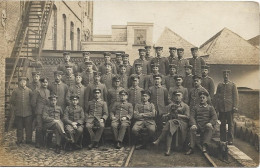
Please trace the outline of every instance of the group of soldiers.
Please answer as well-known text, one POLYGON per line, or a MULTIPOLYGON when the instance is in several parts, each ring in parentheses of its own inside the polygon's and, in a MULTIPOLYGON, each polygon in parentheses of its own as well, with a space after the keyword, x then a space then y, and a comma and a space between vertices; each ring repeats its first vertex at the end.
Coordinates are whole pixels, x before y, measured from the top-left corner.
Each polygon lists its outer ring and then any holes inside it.
POLYGON ((18 146, 23 142, 23 131, 25 127, 26 137, 26 143, 32 143, 32 130, 36 128, 35 144, 36 148, 43 146, 44 132, 52 129, 56 138, 56 145, 55 152, 60 154, 61 146, 61 140, 65 139, 73 148, 78 148, 85 127, 89 133, 91 141, 87 148, 97 148, 105 127, 110 126, 113 133, 116 148, 120 149, 126 132, 129 127, 134 137, 137 149, 144 148, 148 144, 158 145, 162 140, 166 138, 166 156, 170 156, 173 137, 177 132, 181 143, 188 140, 189 147, 186 154, 191 154, 195 145, 196 133, 200 134, 202 148, 205 153, 212 136, 217 119, 221 120, 220 133, 220 140, 228 143, 233 144, 233 115, 238 109, 238 92, 235 84, 229 80, 230 70, 223 70, 223 82, 218 85, 216 93, 213 79, 208 76, 209 67, 202 58, 198 56, 198 47, 191 48, 192 58, 187 59, 183 58, 184 48, 169 47, 170 56, 166 57, 162 56, 163 47, 155 47, 156 53, 155 57, 150 56, 151 46, 139 49, 139 58, 134 61, 132 67, 129 62, 129 54, 117 53, 115 62, 111 62, 111 53, 104 52, 104 63, 97 66, 91 61, 89 52, 83 52, 83 62, 76 65, 70 61, 70 52, 63 52, 64 61, 58 65, 57 69, 54 73, 54 81, 52 82, 46 77, 42 77, 39 71, 32 72, 33 80, 27 84, 27 77, 19 77, 19 87, 13 91, 10 101, 16 115, 17 141, 18 146), (226 134, 226 122, 228 126, 228 134, 226 134))

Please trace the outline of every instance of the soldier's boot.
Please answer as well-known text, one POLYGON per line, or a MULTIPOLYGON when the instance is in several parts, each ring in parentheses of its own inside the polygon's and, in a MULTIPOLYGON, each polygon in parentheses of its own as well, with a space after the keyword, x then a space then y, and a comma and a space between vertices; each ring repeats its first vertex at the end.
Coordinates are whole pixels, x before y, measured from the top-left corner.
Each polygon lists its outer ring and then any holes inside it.
POLYGON ((166 140, 166 149, 165 156, 170 156, 171 151, 172 137, 171 135, 167 135, 166 140))
POLYGON ((165 136, 166 135, 166 131, 163 130, 161 134, 156 141, 153 142, 154 145, 158 145, 160 142, 165 136))
POLYGON ((55 152, 55 153, 60 154, 61 147, 59 146, 61 145, 56 145, 55 152))
POLYGON ((47 145, 46 143, 47 147, 48 147, 52 146, 51 145, 53 134, 49 134, 47 137, 47 145))
POLYGON ((36 142, 35 146, 36 148, 40 148, 42 144, 43 140, 42 134, 40 130, 36 130, 36 137, 35 138, 36 142))

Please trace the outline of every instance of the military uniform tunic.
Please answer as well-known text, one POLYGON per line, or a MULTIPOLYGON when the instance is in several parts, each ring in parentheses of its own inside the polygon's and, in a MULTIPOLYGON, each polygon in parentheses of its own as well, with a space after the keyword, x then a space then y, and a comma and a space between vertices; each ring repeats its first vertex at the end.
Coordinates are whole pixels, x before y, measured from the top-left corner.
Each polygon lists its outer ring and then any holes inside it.
POLYGON ((82 84, 86 87, 91 83, 95 82, 94 81, 94 73, 92 72, 88 72, 84 71, 86 72, 82 73, 82 84))
MULTIPOLYGON (((78 72, 82 73, 86 71, 87 67, 88 66, 84 63, 86 62, 81 62, 78 66, 78 72)), ((93 63, 95 62, 89 61, 92 62, 92 67, 93 71, 97 71, 98 69, 96 65, 93 63)))
MULTIPOLYGON (((147 76, 143 74, 137 74, 139 77, 139 82, 138 86, 144 89, 146 88, 146 81, 147 79, 146 78, 147 76)), ((132 83, 131 78, 128 78, 129 84, 129 88, 132 87, 132 83)))
POLYGON ((168 74, 169 66, 169 62, 167 58, 165 57, 156 57, 152 59, 151 62, 150 67, 152 63, 153 65, 154 63, 159 64, 159 71, 162 75, 166 75, 168 74))
POLYGON ((34 91, 40 88, 41 87, 41 83, 39 81, 35 82, 33 81, 28 84, 28 88, 29 88, 33 91, 34 91))
MULTIPOLYGON (((149 63, 150 62, 145 59, 144 60, 140 58, 139 58, 135 60, 133 64, 133 65, 137 64, 135 63, 141 63, 142 65, 142 74, 146 75, 147 74, 151 72, 148 72, 148 66, 150 66, 149 63)), ((135 67, 136 66, 133 66, 133 72, 136 72, 135 67)))
POLYGON ((75 76, 72 74, 71 76, 67 75, 64 75, 62 81, 69 87, 75 85, 75 76))
POLYGON ((190 92, 190 91, 193 87, 193 75, 191 74, 189 75, 184 77, 183 84, 182 83, 183 87, 184 87, 188 89, 188 92, 190 92))
MULTIPOLYGON (((98 69, 99 73, 100 71, 102 75, 105 74, 106 74, 106 67, 105 63, 104 63, 100 65, 98 69)), ((117 74, 117 70, 116 66, 113 62, 109 62, 112 64, 112 68, 110 69, 112 69, 111 73, 116 74, 117 74)))
POLYGON ((50 86, 49 84, 49 89, 51 93, 52 94, 53 94, 57 95, 58 99, 57 97, 57 105, 59 106, 63 108, 61 109, 65 109, 65 108, 69 102, 67 95, 68 91, 68 86, 62 82, 58 83, 57 82, 53 82, 50 86))
POLYGON ((165 86, 167 89, 168 90, 172 87, 176 86, 176 83, 174 77, 176 75, 169 75, 165 76, 165 86))
MULTIPOLYGON (((155 82, 153 76, 155 74, 150 74, 152 75, 147 75, 146 82, 146 89, 145 87, 146 90, 153 86, 154 86, 155 82)), ((164 86, 165 86, 165 76, 161 74, 162 78, 161 77, 162 81, 161 79, 161 85, 164 86)))
POLYGON ((124 89, 128 89, 129 85, 128 75, 126 74, 122 74, 124 75, 119 75, 120 82, 120 86, 124 88, 124 89))
POLYGON ((128 102, 132 104, 133 106, 134 108, 136 104, 141 103, 141 91, 143 91, 143 89, 138 86, 136 87, 132 87, 128 89, 128 102))
POLYGON ((112 88, 113 84, 112 85, 112 80, 115 75, 116 74, 109 73, 107 74, 103 74, 101 77, 101 81, 100 79, 101 83, 104 83, 105 84, 107 89, 108 89, 112 88))
POLYGON ((125 89, 121 87, 115 88, 114 87, 108 90, 108 94, 107 99, 109 101, 107 101, 109 109, 110 110, 112 106, 115 102, 119 102, 120 100, 119 93, 122 89, 123 90, 125 89))
POLYGON ((84 110, 85 96, 85 91, 86 87, 85 87, 81 84, 76 84, 78 85, 73 85, 69 87, 67 97, 68 101, 69 100, 71 95, 75 95, 79 96, 79 104, 84 110))
POLYGON ((182 59, 177 59, 175 64, 177 65, 176 70, 176 74, 179 75, 183 76, 184 78, 185 74, 185 66, 189 65, 189 61, 187 59, 181 58, 182 59))
POLYGON ((174 86, 176 87, 171 87, 169 90, 169 99, 172 100, 173 100, 173 95, 172 95, 174 91, 178 91, 182 92, 183 96, 183 102, 187 104, 188 104, 189 100, 189 97, 187 88, 185 88, 182 86, 174 86))
POLYGON ((201 66, 204 65, 205 65, 205 60, 204 62, 203 58, 199 57, 195 58, 190 58, 189 60, 189 64, 193 66, 193 69, 192 74, 195 75, 201 76, 201 66))
POLYGON ((168 105, 169 102, 168 97, 168 93, 167 89, 161 86, 157 87, 159 86, 152 86, 151 88, 150 86, 151 97, 150 96, 151 104, 152 102, 155 106, 155 108, 159 116, 160 116, 165 113, 166 113, 165 109, 166 105, 168 105))
POLYGON ((211 98, 215 97, 214 96, 215 88, 214 82, 212 78, 208 76, 204 77, 202 77, 201 82, 201 86, 205 88, 209 93, 211 98))
POLYGON ((67 70, 66 66, 72 66, 73 68, 73 73, 77 72, 77 69, 75 64, 71 62, 62 62, 58 65, 57 70, 57 71, 61 71, 64 73, 62 74, 67 74, 67 70))
MULTIPOLYGON (((191 110, 193 110, 194 107, 200 103, 199 92, 203 91, 208 93, 206 89, 201 86, 197 87, 199 88, 193 88, 190 90, 189 97, 189 105, 191 110)), ((209 98, 211 97, 208 97, 208 102, 210 101, 209 98)))

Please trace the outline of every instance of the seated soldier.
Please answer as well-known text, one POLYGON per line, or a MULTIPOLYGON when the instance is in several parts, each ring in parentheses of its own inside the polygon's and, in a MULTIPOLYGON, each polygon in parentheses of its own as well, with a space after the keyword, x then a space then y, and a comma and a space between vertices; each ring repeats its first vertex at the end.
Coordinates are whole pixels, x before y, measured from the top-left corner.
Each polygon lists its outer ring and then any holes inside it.
POLYGON ((142 129, 147 129, 148 133, 148 137, 142 137, 143 139, 142 144, 136 146, 136 150, 137 149, 145 148, 147 141, 153 139, 156 129, 155 116, 155 112, 156 114, 155 108, 153 104, 149 102, 150 96, 150 92, 148 91, 143 91, 145 90, 141 91, 141 101, 143 102, 136 104, 136 105, 134 109, 134 118, 136 121, 132 129, 132 131, 136 138, 140 137, 140 131, 144 130, 142 129))
POLYGON ((178 132, 181 136, 181 141, 183 142, 185 141, 188 127, 188 125, 190 114, 189 106, 182 101, 183 97, 183 93, 179 91, 174 91, 173 94, 173 103, 167 106, 167 111, 169 112, 163 116, 166 117, 169 119, 163 129, 161 134, 157 140, 153 142, 156 145, 160 144, 159 143, 165 136, 166 134, 166 143, 167 149, 165 153, 166 156, 169 156, 171 151, 172 138, 176 131, 180 131, 178 132))
POLYGON ((202 144, 202 151, 206 153, 207 146, 212 136, 214 128, 213 128, 216 123, 217 119, 217 115, 213 106, 207 104, 207 100, 209 96, 208 92, 202 91, 199 94, 200 100, 200 104, 196 105, 191 112, 190 122, 191 126, 190 131, 190 148, 187 152, 186 154, 189 155, 193 153, 193 149, 195 145, 196 137, 196 133, 200 133, 200 137, 202 144))
POLYGON ((54 130, 55 135, 56 139, 56 147, 55 152, 59 154, 61 149, 61 139, 62 137, 66 137, 65 134, 63 122, 61 120, 63 112, 61 107, 59 106, 57 106, 57 97, 56 95, 52 95, 49 97, 50 103, 50 105, 49 106, 45 106, 43 110, 43 117, 42 115, 43 123, 43 127, 46 131, 47 129, 51 130, 54 130))
POLYGON ((91 140, 91 144, 87 147, 90 149, 93 149, 91 148, 96 147, 97 148, 104 129, 105 123, 106 120, 108 116, 108 112, 107 103, 101 99, 101 89, 98 88, 93 90, 94 95, 94 99, 90 101, 89 102, 86 108, 85 118, 86 124, 86 128, 87 128, 90 135, 91 140), (95 133, 94 134, 93 127, 97 127, 97 129, 95 133))
POLYGON ((120 98, 120 102, 117 102, 112 106, 110 114, 112 122, 111 121, 111 125, 115 140, 116 148, 119 149, 121 148, 122 140, 123 142, 124 137, 127 127, 129 127, 131 123, 131 119, 133 115, 133 108, 132 104, 127 102, 128 94, 128 92, 124 90, 122 90, 119 92, 120 98))
POLYGON ((77 144, 80 136, 82 136, 84 124, 83 126, 84 118, 84 112, 82 107, 78 105, 79 101, 79 97, 77 95, 74 95, 70 96, 70 102, 71 100, 70 106, 67 106, 64 112, 64 121, 66 133, 68 134, 70 139, 69 142, 71 142, 73 147, 76 148, 80 148, 77 144))

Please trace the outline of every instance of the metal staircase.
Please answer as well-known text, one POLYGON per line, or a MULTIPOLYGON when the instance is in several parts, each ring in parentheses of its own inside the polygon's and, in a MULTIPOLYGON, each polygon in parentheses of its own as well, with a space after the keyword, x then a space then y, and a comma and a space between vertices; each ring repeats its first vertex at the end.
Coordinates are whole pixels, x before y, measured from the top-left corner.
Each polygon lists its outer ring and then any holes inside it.
MULTIPOLYGON (((53 7, 53 1, 27 1, 25 4, 22 16, 18 24, 18 29, 16 39, 11 55, 11 57, 6 59, 6 70, 5 79, 6 83, 5 96, 5 103, 6 115, 10 117, 12 112, 10 108, 9 100, 12 92, 17 86, 19 76, 25 76, 27 73, 29 67, 35 65, 34 63, 38 61, 41 55, 42 49, 43 48, 46 35, 51 16, 53 7)), ((9 123, 8 130, 9 130, 12 124, 12 116, 9 123)))

